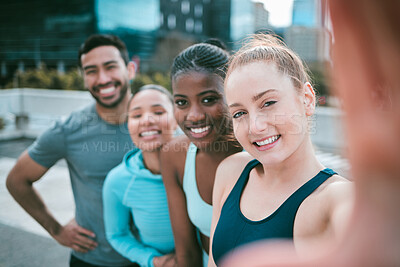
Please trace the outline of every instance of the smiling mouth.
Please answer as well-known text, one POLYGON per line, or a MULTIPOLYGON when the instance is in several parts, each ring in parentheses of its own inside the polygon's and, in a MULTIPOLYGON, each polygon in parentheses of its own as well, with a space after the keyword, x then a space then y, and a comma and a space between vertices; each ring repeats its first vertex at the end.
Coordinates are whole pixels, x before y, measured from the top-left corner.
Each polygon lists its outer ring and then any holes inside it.
POLYGON ((114 93, 116 90, 117 89, 113 86, 114 87, 110 87, 105 89, 100 89, 99 91, 101 95, 106 95, 112 93, 114 93))
POLYGON ((197 128, 189 128, 192 133, 199 134, 203 133, 207 131, 212 127, 208 126, 205 126, 207 127, 197 128))
POLYGON ((146 131, 139 134, 140 137, 146 137, 156 135, 162 133, 159 131, 154 130, 150 131, 146 131))
POLYGON ((282 135, 277 135, 270 137, 265 139, 265 140, 257 142, 254 142, 252 143, 259 147, 271 144, 277 141, 281 136, 282 135))
POLYGON ((202 138, 206 136, 210 133, 211 129, 211 127, 209 124, 208 126, 202 127, 187 127, 191 136, 195 138, 202 138))

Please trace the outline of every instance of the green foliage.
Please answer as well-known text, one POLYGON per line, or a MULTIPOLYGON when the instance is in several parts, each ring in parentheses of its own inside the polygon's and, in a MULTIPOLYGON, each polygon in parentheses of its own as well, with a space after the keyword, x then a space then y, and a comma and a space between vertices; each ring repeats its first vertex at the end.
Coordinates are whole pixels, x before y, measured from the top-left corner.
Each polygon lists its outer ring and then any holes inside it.
POLYGON ((5 127, 5 123, 3 118, 1 116, 0 119, 0 130, 1 130, 5 127))
POLYGON ((144 74, 140 73, 136 74, 135 78, 132 82, 132 91, 133 93, 137 91, 141 86, 148 84, 156 84, 160 85, 164 87, 168 90, 170 91, 172 90, 171 83, 169 75, 164 73, 158 72, 153 72, 155 73, 144 74))
MULTIPOLYGON (((17 72, 14 80, 6 84, 5 88, 31 88, 52 89, 75 90, 84 90, 83 79, 78 69, 73 69, 63 74, 59 74, 55 69, 47 69, 44 65, 39 69, 31 69, 24 72, 23 73, 17 72)), ((157 72, 146 74, 138 73, 132 83, 132 91, 134 92, 143 85, 150 84, 157 84, 162 86, 171 91, 171 82, 168 74, 157 72)))
POLYGON ((63 74, 58 73, 55 69, 48 69, 43 65, 40 69, 31 69, 24 72, 17 72, 15 77, 13 81, 6 84, 5 88, 30 88, 53 89, 78 90, 84 90, 83 85, 83 80, 77 69, 71 70, 63 74))
POLYGON ((330 94, 329 89, 330 91, 329 86, 327 82, 327 79, 326 74, 319 69, 311 69, 311 77, 313 85, 316 91, 319 96, 327 96, 330 94))
POLYGON ((320 63, 314 63, 309 65, 310 74, 311 78, 311 82, 318 96, 323 97, 327 97, 331 95, 332 93, 330 88, 331 86, 330 74, 332 70, 331 69, 331 64, 328 62, 324 62, 320 63))

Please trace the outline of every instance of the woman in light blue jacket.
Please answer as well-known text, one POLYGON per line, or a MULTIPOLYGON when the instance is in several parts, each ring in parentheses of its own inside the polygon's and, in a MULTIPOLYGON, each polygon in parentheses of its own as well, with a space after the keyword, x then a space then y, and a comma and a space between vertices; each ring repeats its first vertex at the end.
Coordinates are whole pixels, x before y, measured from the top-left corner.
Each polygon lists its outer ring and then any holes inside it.
POLYGON ((141 266, 175 266, 174 241, 170 221, 166 193, 161 176, 159 154, 163 144, 170 141, 177 126, 173 114, 172 98, 169 92, 161 86, 155 85, 145 85, 132 98, 128 106, 128 128, 132 140, 139 149, 128 152, 124 157, 123 162, 109 172, 106 178, 103 188, 104 220, 107 239, 115 250, 133 262, 137 263, 141 266), (132 232, 132 226, 136 230, 132 232))

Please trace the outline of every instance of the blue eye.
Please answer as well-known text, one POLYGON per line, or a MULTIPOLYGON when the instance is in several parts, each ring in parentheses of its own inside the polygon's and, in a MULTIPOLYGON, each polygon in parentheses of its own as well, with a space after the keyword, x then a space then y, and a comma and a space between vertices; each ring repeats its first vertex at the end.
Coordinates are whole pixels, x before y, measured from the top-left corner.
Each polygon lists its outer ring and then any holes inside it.
POLYGON ((268 101, 266 102, 265 102, 263 106, 266 107, 270 106, 276 103, 278 101, 268 101))
POLYGON ((242 115, 247 114, 245 112, 241 111, 239 112, 238 112, 234 114, 233 115, 234 120, 235 119, 240 118, 242 115))

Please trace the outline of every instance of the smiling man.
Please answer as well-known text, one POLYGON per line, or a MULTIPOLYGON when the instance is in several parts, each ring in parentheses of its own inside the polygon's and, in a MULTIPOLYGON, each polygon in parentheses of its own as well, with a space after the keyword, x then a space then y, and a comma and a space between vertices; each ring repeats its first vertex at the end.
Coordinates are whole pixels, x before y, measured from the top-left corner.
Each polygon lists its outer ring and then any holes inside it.
POLYGON ((20 157, 8 176, 7 181, 7 188, 16 200, 38 223, 42 225, 57 242, 72 249, 70 266, 129 266, 133 264, 113 250, 106 239, 104 229, 102 199, 102 188, 105 177, 110 170, 121 162, 124 154, 134 148, 127 129, 126 118, 127 105, 130 97, 130 80, 134 78, 135 69, 133 63, 129 61, 128 53, 125 45, 118 37, 109 35, 92 35, 84 42, 79 51, 79 64, 82 70, 85 86, 94 98, 96 102, 81 110, 74 112, 64 121, 58 122, 39 137, 20 157), (76 206, 75 218, 65 225, 61 225, 49 211, 39 195, 32 185, 37 181, 59 160, 64 158, 67 162, 76 206))

